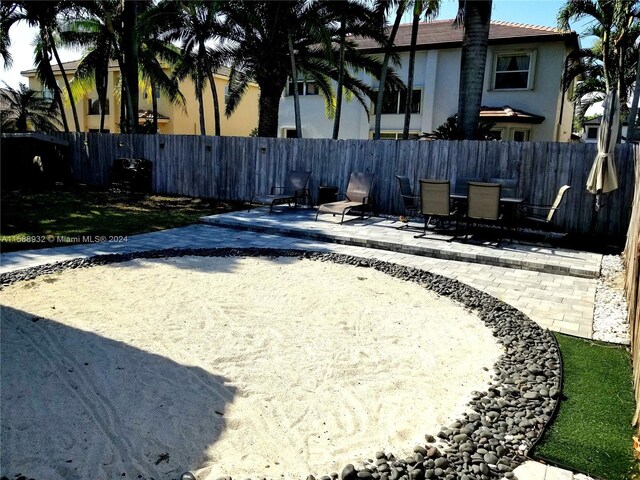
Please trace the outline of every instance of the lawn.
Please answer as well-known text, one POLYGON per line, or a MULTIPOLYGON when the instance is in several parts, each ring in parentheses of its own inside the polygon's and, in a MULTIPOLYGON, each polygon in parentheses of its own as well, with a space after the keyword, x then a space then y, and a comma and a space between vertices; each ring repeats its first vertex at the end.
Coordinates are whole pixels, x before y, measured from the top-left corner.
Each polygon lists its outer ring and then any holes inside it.
POLYGON ((0 247, 3 252, 89 242, 94 241, 98 237, 119 237, 193 224, 201 216, 241 209, 243 204, 184 197, 175 197, 97 190, 72 191, 66 190, 54 190, 43 192, 26 192, 8 191, 2 193, 0 240, 0 247))
POLYGON ((557 416, 534 451, 534 456, 608 480, 621 480, 629 478, 634 465, 632 437, 634 433, 631 423, 634 413, 634 402, 630 354, 626 348, 604 343, 580 339, 555 333, 563 357, 564 375, 563 398, 557 416))

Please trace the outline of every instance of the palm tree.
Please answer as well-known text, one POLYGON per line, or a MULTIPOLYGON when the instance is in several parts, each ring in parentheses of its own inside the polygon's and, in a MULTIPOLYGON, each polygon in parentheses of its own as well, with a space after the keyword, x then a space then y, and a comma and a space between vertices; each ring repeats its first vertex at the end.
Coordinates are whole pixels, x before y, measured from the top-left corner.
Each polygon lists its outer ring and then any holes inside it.
POLYGON ((60 123, 57 117, 56 105, 49 99, 43 98, 39 92, 30 89, 20 82, 18 90, 13 89, 5 83, 5 89, 0 89, 0 96, 3 107, 0 114, 2 130, 6 132, 24 132, 31 131, 48 132, 57 130, 60 123))
MULTIPOLYGON (((280 97, 291 74, 291 63, 289 43, 289 33, 294 47, 297 73, 314 82, 325 99, 334 99, 334 93, 330 80, 338 80, 339 70, 334 61, 339 54, 334 44, 327 40, 327 29, 317 27, 330 25, 331 16, 321 2, 308 2, 297 0, 288 2, 229 2, 225 4, 225 13, 229 29, 228 38, 230 43, 228 47, 231 63, 229 93, 225 112, 228 116, 234 111, 247 88, 248 81, 255 81, 260 88, 258 136, 277 136, 280 97), (294 26, 286 23, 294 11, 301 13, 294 26)), ((362 71, 378 78, 382 62, 362 54, 354 48, 345 48, 344 55, 345 68, 343 75, 344 88, 350 91, 368 113, 368 104, 366 97, 373 98, 375 92, 364 82, 354 77, 350 72, 362 71)), ((396 75, 391 73, 389 81, 402 85, 396 75)))
POLYGON ((76 130, 80 130, 79 122, 74 100, 67 76, 57 51, 55 34, 58 29, 57 17, 68 5, 64 2, 54 2, 39 0, 11 2, 18 7, 18 13, 16 21, 25 21, 31 26, 37 26, 39 31, 35 51, 35 61, 37 74, 44 87, 53 92, 54 98, 58 106, 65 131, 69 131, 60 89, 57 84, 51 61, 52 57, 55 58, 69 96, 76 130))
POLYGON ((420 19, 424 13, 426 19, 435 17, 438 13, 440 0, 414 0, 413 9, 413 15, 411 39, 409 54, 408 75, 403 133, 403 139, 406 140, 409 138, 409 133, 411 114, 414 75, 417 35, 420 19))
POLYGON ((337 1, 332 0, 323 2, 329 16, 332 20, 331 27, 327 29, 327 33, 333 35, 333 42, 339 46, 338 57, 334 61, 338 69, 338 75, 336 93, 333 139, 338 139, 341 116, 342 102, 344 91, 345 58, 347 49, 355 49, 355 44, 351 39, 355 37, 373 38, 379 43, 384 45, 387 41, 384 30, 378 18, 379 12, 357 1, 351 0, 346 0, 337 1))
POLYGON ((375 116, 374 139, 379 140, 380 136, 382 108, 384 95, 386 88, 386 77, 389 65, 393 55, 392 49, 400 23, 408 4, 408 0, 379 0, 377 3, 376 12, 379 18, 381 18, 381 23, 384 24, 386 16, 395 6, 396 14, 394 22, 390 32, 386 46, 383 62, 379 80, 379 85, 376 99, 375 116))
POLYGON ((464 26, 458 106, 458 124, 464 133, 465 139, 476 139, 478 128, 483 89, 484 75, 487 55, 492 5, 492 0, 459 0, 459 11, 455 24, 464 26))
POLYGON ((12 58, 9 49, 11 42, 9 31, 12 25, 19 21, 19 15, 18 8, 15 2, 4 2, 0 4, 0 56, 3 60, 5 69, 11 68, 12 62, 12 58))
POLYGON ((626 0, 568 0, 558 14, 558 28, 569 29, 571 20, 592 19, 590 26, 583 35, 599 37, 596 43, 589 49, 584 49, 573 52, 567 57, 563 79, 564 90, 568 90, 576 78, 581 77, 583 81, 576 85, 572 98, 579 106, 579 123, 583 113, 589 105, 603 98, 605 94, 613 89, 617 90, 623 112, 627 110, 627 102, 631 94, 631 85, 635 82, 638 57, 638 48, 637 41, 640 36, 640 26, 638 22, 640 15, 639 3, 626 0))
POLYGON ((204 114, 203 91, 208 80, 211 91, 214 115, 214 132, 215 136, 220 136, 220 108, 214 74, 224 64, 224 58, 222 50, 211 46, 210 42, 221 42, 225 37, 221 10, 222 2, 216 1, 193 0, 177 2, 166 0, 159 5, 159 12, 167 21, 166 32, 161 36, 165 40, 178 41, 182 44, 181 53, 183 60, 176 68, 176 77, 181 79, 189 75, 193 80, 199 105, 201 134, 206 135, 204 114))

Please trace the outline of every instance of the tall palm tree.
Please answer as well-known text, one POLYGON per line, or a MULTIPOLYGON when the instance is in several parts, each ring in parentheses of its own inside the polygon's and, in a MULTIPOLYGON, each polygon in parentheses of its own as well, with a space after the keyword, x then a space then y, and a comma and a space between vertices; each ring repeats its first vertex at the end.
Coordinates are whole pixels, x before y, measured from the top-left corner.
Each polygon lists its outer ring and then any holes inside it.
POLYGON ((375 116, 374 139, 379 140, 380 136, 382 108, 384 95, 386 88, 386 79, 388 68, 393 56, 392 50, 402 17, 404 14, 409 2, 408 0, 378 0, 376 7, 377 16, 381 19, 380 22, 384 25, 386 16, 394 7, 396 10, 395 19, 389 34, 385 50, 376 99, 375 116))
POLYGON ((477 135, 482 98, 484 77, 488 46, 488 40, 490 27, 492 4, 492 0, 459 0, 459 11, 456 20, 456 24, 464 26, 464 33, 462 51, 458 106, 458 123, 464 134, 465 139, 476 139, 477 135))
POLYGON ((603 99, 605 93, 616 89, 621 102, 622 111, 626 111, 627 103, 636 74, 636 65, 638 61, 637 42, 640 37, 640 5, 637 1, 619 0, 568 0, 558 13, 558 26, 563 29, 569 29, 571 20, 592 19, 591 24, 584 34, 598 37, 596 43, 589 49, 584 49, 573 52, 567 58, 563 83, 565 90, 573 84, 573 80, 580 76, 585 80, 577 86, 572 99, 585 107, 594 100, 603 99))
POLYGON ((4 2, 0 4, 0 56, 4 63, 4 68, 7 69, 11 67, 12 63, 12 58, 9 49, 11 42, 9 31, 12 26, 19 21, 18 5, 14 2, 4 2))
POLYGON ((30 89, 20 82, 18 90, 11 88, 5 83, 5 88, 0 90, 0 99, 3 106, 0 112, 1 125, 1 129, 6 132, 24 132, 31 131, 48 132, 57 130, 60 123, 57 117, 56 104, 50 99, 43 98, 39 92, 30 89))
POLYGON ((414 79, 415 57, 416 53, 417 35, 420 20, 423 15, 428 19, 436 17, 438 13, 440 4, 440 0, 414 0, 413 9, 413 15, 411 39, 409 54, 408 75, 406 98, 403 131, 403 139, 407 140, 409 136, 414 79))
POLYGON ((372 38, 381 44, 386 45, 387 40, 383 26, 378 19, 379 12, 358 1, 352 0, 331 0, 322 2, 332 22, 326 33, 333 35, 332 41, 338 45, 338 57, 334 61, 338 69, 333 134, 333 139, 337 139, 339 135, 342 105, 344 90, 345 57, 348 49, 354 49, 357 45, 351 40, 356 37, 372 38))
POLYGON ((215 45, 221 43, 225 36, 225 29, 222 20, 222 1, 189 0, 177 1, 165 0, 158 5, 157 12, 157 17, 163 19, 165 31, 161 36, 162 39, 181 43, 181 55, 184 60, 177 65, 175 75, 180 79, 190 76, 193 80, 199 105, 200 128, 202 136, 206 134, 205 125, 203 92, 208 81, 211 92, 214 116, 214 135, 220 136, 220 109, 217 90, 214 76, 216 72, 224 63, 223 50, 215 45))
POLYGON ((57 83, 51 62, 53 56, 56 61, 69 96, 76 131, 80 130, 79 122, 75 104, 67 76, 57 50, 56 43, 56 33, 58 29, 58 15, 68 6, 68 2, 54 2, 39 0, 30 0, 28 1, 10 2, 17 6, 18 16, 17 21, 26 21, 28 25, 38 27, 38 36, 34 54, 37 74, 44 87, 53 92, 54 98, 58 106, 65 132, 69 130, 60 88, 57 83))
MULTIPOLYGON (((231 74, 226 114, 230 115, 234 111, 247 88, 249 81, 255 81, 260 88, 258 136, 276 137, 277 133, 280 98, 291 72, 290 51, 288 37, 290 32, 295 53, 297 71, 306 78, 315 82, 321 94, 330 100, 335 96, 330 80, 338 80, 339 70, 334 62, 338 55, 337 47, 331 42, 326 41, 326 29, 317 27, 329 25, 330 16, 321 2, 307 2, 298 0, 288 2, 229 2, 225 4, 229 43, 228 50, 231 62, 231 74), (293 29, 285 23, 294 9, 301 12, 293 29)), ((343 76, 344 87, 350 91, 368 113, 368 103, 365 98, 373 98, 375 92, 367 84, 350 74, 359 70, 378 78, 381 66, 380 60, 362 54, 354 48, 346 48, 344 54, 345 68, 343 76)), ((402 85, 394 72, 390 76, 390 81, 402 85)))

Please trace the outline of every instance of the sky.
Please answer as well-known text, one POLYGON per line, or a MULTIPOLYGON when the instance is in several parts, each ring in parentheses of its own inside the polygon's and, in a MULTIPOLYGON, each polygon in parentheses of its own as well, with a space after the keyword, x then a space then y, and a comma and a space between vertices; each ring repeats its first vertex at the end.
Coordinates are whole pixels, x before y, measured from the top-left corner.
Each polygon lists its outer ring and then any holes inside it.
MULTIPOLYGON (((556 17, 558 11, 565 2, 561 0, 493 0, 492 20, 497 20, 553 27, 557 26, 556 17)), ((4 64, 0 68, 0 80, 6 82, 9 86, 16 88, 20 82, 27 83, 26 78, 21 76, 19 72, 33 68, 33 48, 32 43, 37 30, 22 23, 12 27, 10 31, 11 43, 10 51, 13 58, 13 66, 9 69, 4 69, 4 64)), ((442 0, 441 9, 437 19, 454 19, 457 10, 458 0, 442 0)), ((61 49, 60 54, 63 61, 75 60, 81 57, 81 52, 67 49, 61 49)), ((571 25, 572 29, 579 33, 583 31, 586 25, 585 21, 571 25)), ((593 42, 588 39, 581 39, 582 46, 587 47, 593 42)), ((408 16, 405 21, 411 21, 408 16)))

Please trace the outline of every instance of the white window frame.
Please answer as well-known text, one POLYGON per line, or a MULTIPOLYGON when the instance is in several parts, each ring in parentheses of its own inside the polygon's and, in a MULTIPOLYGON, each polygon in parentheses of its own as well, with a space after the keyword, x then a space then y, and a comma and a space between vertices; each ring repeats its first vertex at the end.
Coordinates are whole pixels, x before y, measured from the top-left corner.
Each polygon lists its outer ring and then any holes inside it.
POLYGON ((598 137, 598 132, 599 126, 588 125, 590 126, 586 126, 585 139, 589 141, 597 141, 598 137), (589 133, 592 130, 595 130, 595 136, 590 138, 589 133))
POLYGON ((514 127, 510 129, 510 133, 509 135, 510 141, 516 141, 515 136, 516 132, 520 132, 524 133, 524 139, 519 141, 524 142, 529 142, 531 137, 531 129, 529 128, 522 128, 514 127))
POLYGON ((500 91, 522 91, 533 90, 537 52, 536 50, 508 50, 502 51, 498 50, 493 52, 493 63, 492 74, 490 80, 491 84, 490 85, 489 90, 500 91), (523 56, 528 54, 529 58, 529 66, 527 82, 527 87, 521 88, 496 88, 496 76, 498 72, 497 67, 499 57, 514 56, 523 56))
MULTIPOLYGON (((403 132, 395 130, 381 130, 380 134, 381 136, 386 135, 394 134, 396 138, 395 139, 385 138, 386 139, 381 138, 381 140, 402 140, 403 132)), ((417 130, 409 130, 409 136, 414 135, 418 138, 415 138, 416 139, 420 138, 421 132, 417 130)), ((369 131, 369 139, 373 139, 374 135, 374 131, 369 131)))
MULTIPOLYGON (((320 90, 318 86, 316 81, 312 80, 298 80, 297 84, 303 83, 303 92, 298 94, 301 96, 317 96, 320 94, 320 90), (308 83, 312 83, 316 85, 316 92, 318 93, 310 94, 308 92, 308 83)), ((289 93, 289 88, 290 84, 295 83, 291 80, 289 80, 285 89, 285 97, 293 97, 294 95, 289 93)))

